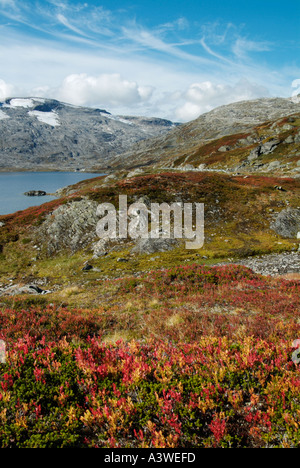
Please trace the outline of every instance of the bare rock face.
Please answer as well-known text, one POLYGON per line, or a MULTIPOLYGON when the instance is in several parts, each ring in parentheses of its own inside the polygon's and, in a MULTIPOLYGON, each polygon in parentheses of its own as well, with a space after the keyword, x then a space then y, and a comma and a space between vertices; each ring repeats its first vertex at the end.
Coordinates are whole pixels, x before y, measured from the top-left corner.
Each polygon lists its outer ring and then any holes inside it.
POLYGON ((297 236, 300 231, 300 209, 287 208, 279 213, 275 221, 271 224, 271 228, 279 235, 286 238, 297 238, 297 236))
POLYGON ((73 106, 54 100, 35 98, 14 98, 0 102, 0 170, 11 169, 39 170, 46 169, 72 170, 81 169, 90 170, 109 167, 111 159, 117 155, 128 150, 132 145, 138 141, 166 133, 176 125, 165 119, 122 116, 115 116, 104 110, 73 106))

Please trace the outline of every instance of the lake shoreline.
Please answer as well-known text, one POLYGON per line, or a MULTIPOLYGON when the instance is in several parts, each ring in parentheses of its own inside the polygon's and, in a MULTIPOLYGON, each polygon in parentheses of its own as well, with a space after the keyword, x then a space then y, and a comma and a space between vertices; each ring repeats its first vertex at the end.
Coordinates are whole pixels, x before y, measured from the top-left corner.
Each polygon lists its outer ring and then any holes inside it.
POLYGON ((0 172, 0 216, 10 215, 18 211, 22 211, 33 206, 38 206, 58 198, 60 191, 78 183, 84 180, 92 179, 106 175, 102 172, 83 172, 49 171, 45 172, 39 171, 0 172), (25 193, 36 192, 46 193, 46 195, 38 196, 26 196, 25 193))
POLYGON ((105 173, 106 174, 111 171, 110 170, 106 168, 95 169, 87 169, 73 170, 72 168, 68 169, 63 169, 45 168, 34 169, 30 168, 20 168, 10 167, 6 168, 0 168, 0 174, 11 173, 44 173, 42 172, 49 173, 78 173, 85 174, 83 173, 93 174, 105 173))

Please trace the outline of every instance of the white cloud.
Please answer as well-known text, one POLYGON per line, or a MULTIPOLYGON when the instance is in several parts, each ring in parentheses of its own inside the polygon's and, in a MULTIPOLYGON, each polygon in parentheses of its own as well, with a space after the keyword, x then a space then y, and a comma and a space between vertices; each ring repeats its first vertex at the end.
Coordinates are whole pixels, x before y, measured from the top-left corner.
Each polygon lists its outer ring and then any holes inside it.
MULTIPOLYGON (((174 44, 165 40, 160 36, 160 32, 156 31, 152 32, 132 22, 131 27, 122 27, 122 34, 124 35, 124 39, 128 40, 139 48, 146 49, 162 53, 174 57, 184 60, 199 64, 207 65, 207 66, 212 64, 211 60, 201 57, 197 55, 186 52, 180 48, 180 44, 174 44)), ((181 44, 184 45, 185 41, 181 44)))
POLYGON ((57 14, 57 20, 62 24, 68 29, 69 29, 77 34, 84 36, 86 34, 79 29, 71 24, 67 18, 63 15, 61 14, 57 14))
POLYGON ((14 86, 5 82, 4 80, 0 79, 0 100, 3 100, 9 97, 12 97, 14 93, 14 86))
POLYGON ((196 119, 202 113, 201 110, 200 106, 194 103, 190 102, 187 102, 177 109, 175 113, 178 120, 184 122, 196 119))
POLYGON ((129 106, 148 101, 153 93, 153 88, 149 86, 139 86, 136 82, 123 79, 120 74, 102 74, 98 76, 90 76, 86 74, 73 74, 66 77, 58 91, 59 98, 62 100, 71 104, 83 106, 86 105, 95 105, 120 106, 124 105, 129 106))
POLYGON ((1 7, 8 8, 6 7, 15 8, 16 6, 15 1, 13 0, 0 0, 0 7, 1 7))
POLYGON ((234 44, 232 49, 235 55, 239 58, 246 58, 248 52, 264 52, 269 51, 271 46, 270 43, 264 42, 258 42, 249 40, 242 38, 238 38, 234 44))
POLYGON ((189 21, 184 17, 180 17, 174 21, 165 23, 157 27, 156 30, 157 32, 162 33, 170 31, 177 30, 182 31, 189 28, 189 21))
POLYGON ((158 116, 181 121, 188 121, 218 106, 234 101, 265 96, 269 94, 265 86, 272 95, 292 95, 291 82, 300 75, 296 62, 276 69, 265 61, 257 61, 256 53, 266 51, 274 45, 256 39, 261 36, 249 37, 243 27, 230 23, 196 24, 196 18, 179 17, 150 28, 138 22, 132 14, 132 9, 107 10, 89 3, 60 0, 35 1, 35 8, 30 8, 29 2, 17 0, 0 0, 0 13, 11 19, 1 25, 0 53, 1 63, 5 65, 4 81, 0 81, 0 98, 18 96, 29 97, 36 96, 59 99, 72 104, 104 108, 115 114, 158 116), (247 80, 236 83, 243 76, 256 81, 253 85, 247 80), (36 38, 36 30, 43 33, 36 38))
POLYGON ((187 121, 195 119, 201 114, 209 111, 218 106, 240 101, 253 99, 261 97, 267 97, 269 94, 268 90, 264 87, 254 83, 250 83, 247 79, 242 79, 234 85, 222 84, 215 84, 210 81, 201 82, 192 84, 180 97, 184 102, 175 111, 177 118, 182 121, 187 121))
POLYGON ((203 37, 200 41, 200 43, 206 52, 210 55, 218 59, 227 63, 232 66, 235 65, 230 60, 215 52, 207 45, 204 38, 203 37))

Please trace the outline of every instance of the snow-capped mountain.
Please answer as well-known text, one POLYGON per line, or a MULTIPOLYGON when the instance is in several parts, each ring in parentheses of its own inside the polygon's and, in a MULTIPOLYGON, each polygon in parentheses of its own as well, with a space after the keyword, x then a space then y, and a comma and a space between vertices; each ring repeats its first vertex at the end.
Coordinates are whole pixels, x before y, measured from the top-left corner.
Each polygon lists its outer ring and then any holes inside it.
POLYGON ((16 169, 29 170, 73 170, 80 169, 91 170, 108 168, 113 157, 129 149, 136 142, 166 133, 176 125, 165 119, 122 116, 115 116, 105 110, 73 106, 54 100, 38 98, 11 98, 0 102, 0 170, 16 169))

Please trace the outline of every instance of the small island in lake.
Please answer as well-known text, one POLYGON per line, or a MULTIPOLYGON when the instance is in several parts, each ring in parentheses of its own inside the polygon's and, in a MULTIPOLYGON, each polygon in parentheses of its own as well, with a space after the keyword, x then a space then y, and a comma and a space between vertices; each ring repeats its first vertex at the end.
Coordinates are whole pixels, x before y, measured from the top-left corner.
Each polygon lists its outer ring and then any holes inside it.
POLYGON ((37 190, 32 190, 24 193, 25 196, 34 197, 46 196, 48 194, 44 191, 39 190, 35 191, 37 190))

